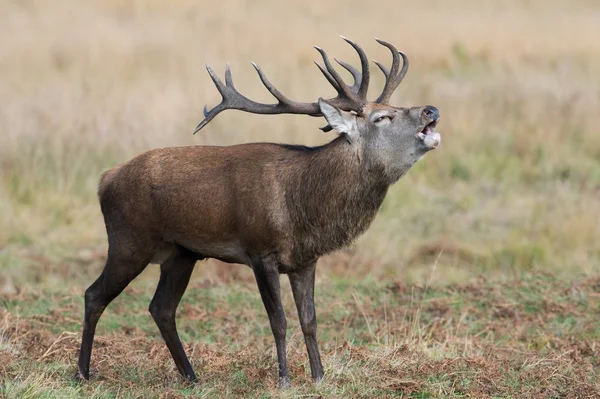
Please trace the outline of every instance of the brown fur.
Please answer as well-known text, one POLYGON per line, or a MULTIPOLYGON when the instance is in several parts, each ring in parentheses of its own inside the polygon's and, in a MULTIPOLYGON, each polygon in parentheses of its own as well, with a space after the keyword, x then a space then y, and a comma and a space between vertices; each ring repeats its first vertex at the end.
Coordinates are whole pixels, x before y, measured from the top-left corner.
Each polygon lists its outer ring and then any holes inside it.
MULTIPOLYGON (((163 242, 182 246, 202 257, 211 257, 250 265, 249 254, 277 254, 283 271, 288 271, 348 244, 368 227, 387 192, 387 185, 382 177, 367 171, 355 149, 340 137, 326 145, 315 148, 258 143, 226 147, 209 147, 195 146, 152 150, 106 172, 101 179, 99 197, 107 225, 118 223, 137 228, 154 239, 153 247, 159 248, 163 242), (203 252, 201 248, 227 242, 242 256, 230 256, 203 252), (112 222, 112 217, 118 217, 120 222, 112 222)), ((120 231, 108 229, 109 242, 116 239, 120 231)))

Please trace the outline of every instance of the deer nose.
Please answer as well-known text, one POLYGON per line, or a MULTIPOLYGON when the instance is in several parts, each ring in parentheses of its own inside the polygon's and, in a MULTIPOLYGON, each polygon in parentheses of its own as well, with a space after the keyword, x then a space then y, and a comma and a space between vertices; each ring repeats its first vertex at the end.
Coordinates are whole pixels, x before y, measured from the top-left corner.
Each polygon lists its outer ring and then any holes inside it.
POLYGON ((425 106, 422 112, 423 116, 424 116, 432 121, 437 121, 440 117, 439 111, 436 107, 432 106, 425 106))

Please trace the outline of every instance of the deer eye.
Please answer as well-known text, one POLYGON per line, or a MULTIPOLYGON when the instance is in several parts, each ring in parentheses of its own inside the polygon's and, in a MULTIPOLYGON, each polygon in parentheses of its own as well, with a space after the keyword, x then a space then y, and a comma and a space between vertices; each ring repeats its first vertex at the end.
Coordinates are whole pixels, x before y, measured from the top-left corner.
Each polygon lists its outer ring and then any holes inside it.
POLYGON ((374 120, 374 123, 379 123, 385 120, 391 121, 394 118, 390 115, 383 115, 381 116, 380 116, 374 120))

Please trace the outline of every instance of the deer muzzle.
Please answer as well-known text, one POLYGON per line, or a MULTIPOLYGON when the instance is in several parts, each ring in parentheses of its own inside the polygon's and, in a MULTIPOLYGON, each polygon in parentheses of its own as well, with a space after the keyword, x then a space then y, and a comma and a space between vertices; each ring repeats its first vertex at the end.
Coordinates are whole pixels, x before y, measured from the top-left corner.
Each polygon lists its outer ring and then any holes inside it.
POLYGON ((441 141, 441 135, 434 130, 439 121, 440 117, 439 111, 436 107, 430 106, 425 106, 422 112, 422 116, 425 121, 429 121, 424 127, 416 136, 423 142, 426 147, 430 149, 434 149, 438 147, 441 141))

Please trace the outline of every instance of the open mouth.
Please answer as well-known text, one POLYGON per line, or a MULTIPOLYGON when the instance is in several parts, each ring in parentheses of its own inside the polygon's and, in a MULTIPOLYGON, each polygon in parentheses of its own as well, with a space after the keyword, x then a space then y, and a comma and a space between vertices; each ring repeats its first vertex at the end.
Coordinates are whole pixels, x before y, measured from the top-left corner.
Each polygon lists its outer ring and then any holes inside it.
POLYGON ((441 141, 441 137, 440 133, 433 131, 439 120, 440 119, 436 119, 425 126, 421 131, 416 134, 417 138, 421 140, 429 149, 433 149, 438 147, 441 141))

